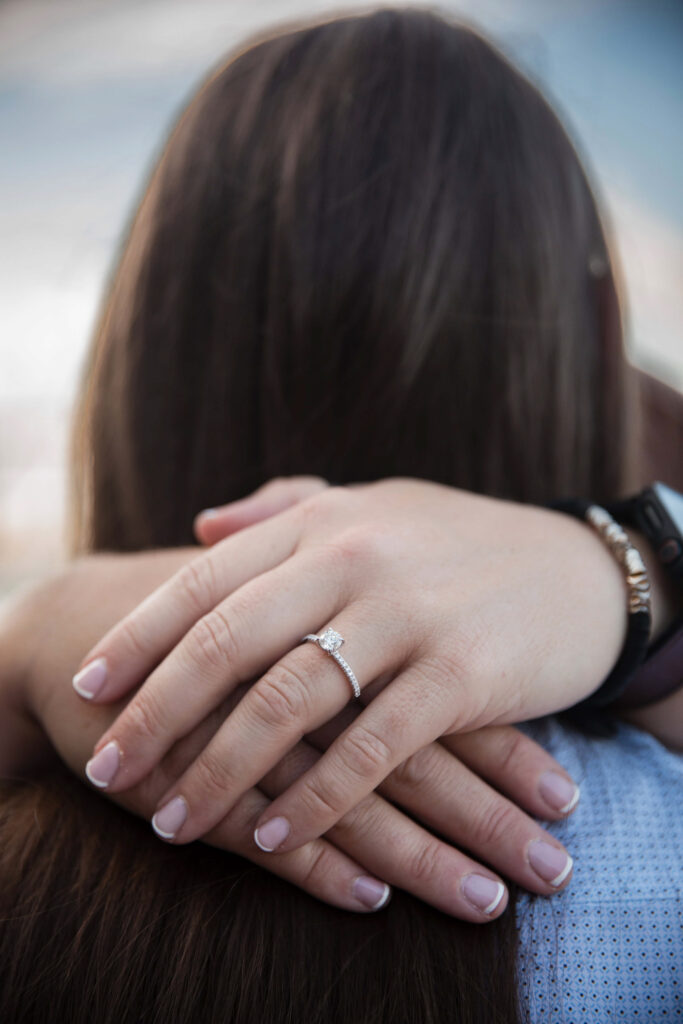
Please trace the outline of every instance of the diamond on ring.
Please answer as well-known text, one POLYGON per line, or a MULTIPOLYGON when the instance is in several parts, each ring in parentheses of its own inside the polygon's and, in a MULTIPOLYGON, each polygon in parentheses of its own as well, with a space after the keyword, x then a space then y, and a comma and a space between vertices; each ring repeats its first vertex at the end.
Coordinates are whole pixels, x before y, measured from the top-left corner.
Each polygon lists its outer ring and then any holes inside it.
POLYGON ((309 634, 302 638, 302 642, 310 641, 315 643, 335 660, 346 676, 353 690, 354 697, 359 699, 361 692, 360 686, 353 671, 346 661, 338 652, 344 641, 343 637, 334 629, 328 628, 321 635, 309 634))
POLYGON ((328 628, 319 636, 318 641, 320 647, 324 650, 330 653, 337 651, 344 642, 344 641, 340 634, 331 628, 328 628))

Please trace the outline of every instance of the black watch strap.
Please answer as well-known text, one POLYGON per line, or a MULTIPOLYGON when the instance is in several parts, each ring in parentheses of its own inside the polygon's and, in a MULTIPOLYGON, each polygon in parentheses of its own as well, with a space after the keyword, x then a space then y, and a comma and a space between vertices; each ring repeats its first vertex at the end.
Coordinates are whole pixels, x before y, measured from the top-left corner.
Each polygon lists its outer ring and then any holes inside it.
POLYGON ((663 699, 683 686, 683 616, 672 624, 669 628, 649 649, 645 660, 639 667, 618 699, 616 705, 620 709, 633 709, 651 704, 663 699))
POLYGON ((659 481, 657 481, 633 497, 605 505, 608 512, 620 523, 636 528, 648 541, 667 574, 683 595, 683 495, 659 481))
MULTIPOLYGON (((637 653, 644 640, 643 628, 630 617, 627 640, 619 661, 601 687, 576 708, 604 708, 612 706, 620 709, 641 707, 661 700, 683 686, 683 613, 663 635, 643 652, 637 653), (631 643, 631 631, 634 626, 636 630, 631 643)), ((683 610, 683 496, 658 480, 633 497, 610 503, 604 506, 618 523, 637 529, 645 538, 675 587, 681 594, 681 606, 683 610)), ((554 502, 551 507, 583 516, 589 503, 577 501, 554 502)))
MULTIPOLYGON (((634 497, 610 504, 607 508, 616 520, 637 529, 646 539, 675 588, 681 595, 680 605, 683 610, 683 495, 658 480, 634 497)), ((618 701, 618 708, 636 708, 660 701, 683 686, 683 611, 664 634, 648 649, 646 657, 633 675, 618 701)))

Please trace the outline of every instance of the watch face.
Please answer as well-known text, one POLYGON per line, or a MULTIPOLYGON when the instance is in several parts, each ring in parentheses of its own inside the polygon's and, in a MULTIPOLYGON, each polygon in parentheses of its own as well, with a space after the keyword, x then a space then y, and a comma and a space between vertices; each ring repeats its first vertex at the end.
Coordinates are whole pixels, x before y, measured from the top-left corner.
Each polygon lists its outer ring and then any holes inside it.
POLYGON ((683 535, 683 495, 664 484, 660 482, 653 483, 652 489, 663 506, 679 534, 683 535))
POLYGON ((683 555, 683 495, 660 482, 656 482, 643 497, 642 514, 649 528, 650 536, 654 540, 661 563, 671 566, 683 555))

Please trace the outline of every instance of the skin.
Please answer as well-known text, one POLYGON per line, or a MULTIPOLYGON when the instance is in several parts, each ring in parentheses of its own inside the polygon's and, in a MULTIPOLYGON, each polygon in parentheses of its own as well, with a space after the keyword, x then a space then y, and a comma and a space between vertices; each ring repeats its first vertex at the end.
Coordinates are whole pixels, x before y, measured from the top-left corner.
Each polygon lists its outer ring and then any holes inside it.
MULTIPOLYGON (((354 886, 363 869, 403 887, 455 915, 477 921, 492 919, 504 910, 508 896, 503 888, 495 908, 486 917, 467 900, 467 879, 476 873, 497 882, 497 876, 433 835, 430 827, 534 891, 550 893, 556 890, 530 869, 529 844, 540 838, 563 850, 514 804, 548 820, 562 815, 545 801, 540 783, 549 770, 570 781, 564 772, 541 748, 507 725, 446 736, 411 755, 389 774, 376 793, 370 793, 328 830, 324 840, 315 838, 287 853, 267 854, 256 848, 251 837, 255 823, 269 803, 319 763, 320 754, 357 723, 358 708, 347 705, 335 720, 305 737, 232 806, 228 814, 204 835, 205 840, 248 856, 327 901, 356 910, 370 909, 356 898, 354 886), (427 830, 405 816, 395 805, 403 807, 428 826, 427 830)), ((180 552, 88 558, 23 601, 4 620, 4 660, 0 667, 0 697, 5 699, 4 770, 29 770, 49 760, 53 746, 73 769, 79 772, 96 735, 112 724, 125 706, 124 699, 88 708, 62 682, 73 668, 89 632, 92 638, 125 615, 152 589, 195 558, 195 549, 180 552), (31 665, 25 664, 27 650, 35 652, 31 665)), ((216 735, 246 690, 241 685, 163 755, 158 764, 139 782, 110 796, 136 813, 149 816, 216 735)), ((208 544, 291 508, 324 491, 324 481, 305 478, 271 483, 249 499, 203 515, 197 521, 197 536, 208 544)), ((657 629, 665 622, 665 606, 655 585, 657 629)), ((587 562, 583 567, 605 573, 607 565, 587 562)), ((566 520, 553 515, 553 528, 566 520)))
POLYGON ((582 700, 607 675, 625 639, 626 615, 621 572, 600 540, 583 523, 545 510, 501 502, 419 481, 393 480, 355 488, 326 488, 220 542, 185 568, 96 645, 85 660, 105 659, 108 675, 96 701, 115 701, 147 679, 94 749, 113 743, 121 764, 106 788, 121 793, 145 777, 173 744, 246 680, 256 680, 201 754, 159 801, 159 808, 180 797, 189 813, 168 838, 182 843, 201 837, 304 736, 339 714, 348 702, 348 683, 332 660, 299 641, 304 632, 332 625, 352 640, 354 669, 366 686, 369 706, 346 726, 324 755, 266 809, 256 829, 275 818, 285 820, 288 832, 276 846, 283 853, 327 833, 400 765, 436 739, 547 714, 582 700), (601 564, 586 588, 586 565, 601 564))
MULTIPOLYGON (((505 886, 496 908, 487 915, 468 901, 465 887, 468 876, 480 874, 498 884, 499 875, 451 845, 466 847, 532 890, 549 894, 556 891, 531 870, 524 854, 530 842, 540 838, 563 850, 527 813, 551 820, 564 816, 545 802, 538 781, 549 770, 570 781, 567 774, 541 747, 510 727, 487 729, 426 748, 394 771, 376 794, 371 794, 322 838, 306 843, 293 852, 276 855, 260 851, 253 842, 254 825, 264 808, 315 762, 355 714, 348 706, 337 722, 331 722, 302 741, 237 802, 229 814, 203 837, 205 842, 240 854, 334 905, 361 912, 373 909, 353 895, 357 878, 369 876, 410 891, 452 915, 479 923, 496 918, 508 905, 505 886), (410 810, 424 825, 412 820, 398 808, 410 810)), ((93 556, 73 564, 68 571, 14 600, 0 620, 0 768, 4 774, 22 774, 51 768, 56 754, 80 775, 96 739, 125 707, 126 697, 110 704, 85 703, 69 683, 84 647, 138 604, 143 597, 198 555, 196 549, 121 556, 93 556)), ((174 743, 156 767, 136 785, 108 797, 140 816, 150 817, 163 793, 189 767, 214 736, 245 688, 241 687, 184 737, 174 743)))
POLYGON ((575 597, 584 581, 581 553, 603 545, 581 524, 564 516, 562 542, 574 555, 562 565, 548 555, 546 537, 555 535, 556 513, 520 507, 413 481, 388 481, 351 491, 333 488, 219 543, 185 569, 97 645, 89 657, 106 659, 108 676, 98 700, 117 700, 146 677, 146 682, 97 744, 97 750, 113 741, 120 752, 120 768, 107 788, 118 793, 144 779, 174 741, 195 725, 243 681, 257 678, 205 750, 160 801, 161 806, 181 795, 189 812, 172 839, 186 843, 203 835, 305 735, 339 713, 349 701, 348 683, 333 661, 312 646, 297 643, 305 632, 332 625, 353 642, 348 655, 361 682, 374 681, 371 703, 332 744, 324 756, 264 811, 256 826, 284 817, 290 830, 277 848, 289 851, 325 833, 410 756, 440 737, 540 716, 577 702, 593 690, 616 660, 626 629, 622 579, 606 572, 577 605, 575 597), (536 556, 538 570, 529 577, 529 561, 536 556), (555 640, 568 631, 566 644, 555 640))

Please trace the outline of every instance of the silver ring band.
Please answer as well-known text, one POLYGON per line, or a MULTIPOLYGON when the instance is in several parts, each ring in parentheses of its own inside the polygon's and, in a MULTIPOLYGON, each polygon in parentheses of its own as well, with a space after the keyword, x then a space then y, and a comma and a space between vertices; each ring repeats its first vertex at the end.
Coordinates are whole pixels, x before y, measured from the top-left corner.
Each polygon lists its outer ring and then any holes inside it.
POLYGON ((339 647, 345 642, 339 633, 332 629, 327 629, 321 635, 309 634, 302 638, 302 643, 310 641, 315 643, 335 660, 346 676, 352 688, 354 697, 359 698, 361 694, 361 689, 357 679, 353 671, 346 661, 338 652, 339 647))

